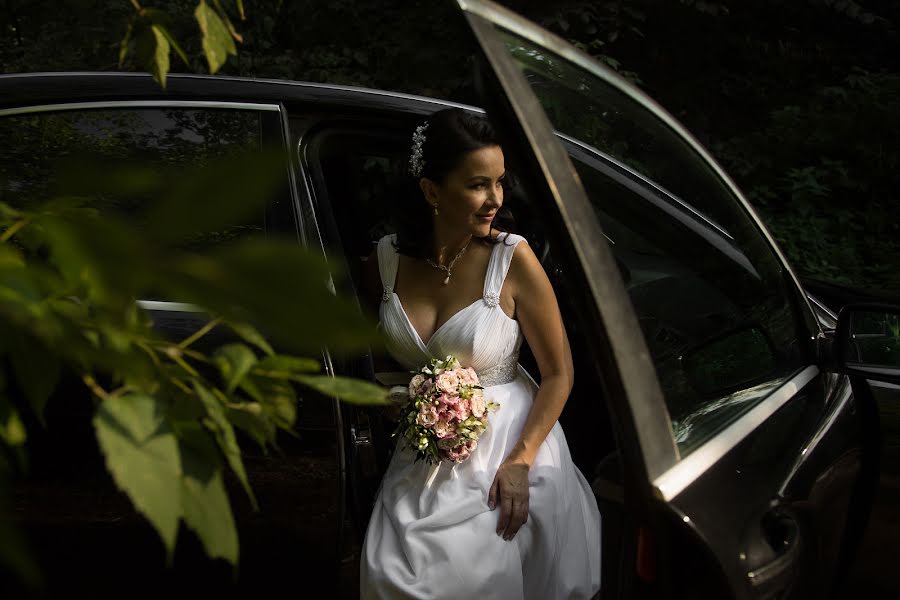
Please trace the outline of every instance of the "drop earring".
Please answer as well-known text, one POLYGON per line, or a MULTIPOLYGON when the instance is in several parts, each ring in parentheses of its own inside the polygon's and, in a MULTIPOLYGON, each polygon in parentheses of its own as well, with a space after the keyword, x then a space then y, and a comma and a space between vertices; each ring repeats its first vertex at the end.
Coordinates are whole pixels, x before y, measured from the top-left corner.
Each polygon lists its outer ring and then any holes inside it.
POLYGON ((437 216, 439 214, 438 207, 436 204, 434 205, 433 206, 433 211, 435 216, 437 216))

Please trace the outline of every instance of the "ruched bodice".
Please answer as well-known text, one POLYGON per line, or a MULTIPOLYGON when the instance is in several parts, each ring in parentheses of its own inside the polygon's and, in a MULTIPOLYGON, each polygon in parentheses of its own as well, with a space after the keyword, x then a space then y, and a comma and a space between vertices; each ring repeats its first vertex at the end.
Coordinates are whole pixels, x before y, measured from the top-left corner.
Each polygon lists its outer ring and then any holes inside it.
POLYGON ((436 329, 427 341, 422 340, 410 321, 394 288, 399 261, 394 235, 384 237, 378 242, 377 254, 383 289, 382 303, 380 309, 380 324, 387 349, 393 358, 405 368, 416 370, 432 358, 443 358, 451 354, 457 357, 463 365, 475 369, 484 385, 504 383, 514 376, 522 335, 518 322, 507 315, 499 305, 500 293, 516 247, 524 238, 514 234, 501 234, 491 253, 485 277, 482 296, 454 314, 436 329))

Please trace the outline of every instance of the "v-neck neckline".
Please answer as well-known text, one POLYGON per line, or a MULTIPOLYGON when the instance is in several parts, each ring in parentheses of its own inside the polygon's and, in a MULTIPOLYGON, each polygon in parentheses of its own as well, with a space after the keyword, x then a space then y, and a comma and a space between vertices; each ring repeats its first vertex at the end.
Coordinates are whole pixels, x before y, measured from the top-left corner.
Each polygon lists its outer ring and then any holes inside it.
POLYGON ((479 301, 483 301, 484 297, 483 295, 455 312, 433 331, 427 342, 423 339, 421 335, 412 323, 400 298, 396 292, 392 292, 393 299, 395 299, 409 329, 412 333, 423 349, 430 352, 429 346, 441 331, 459 315, 476 305, 479 301))
MULTIPOLYGON (((412 323, 406 310, 399 296, 392 286, 391 293, 396 300, 402 314, 408 326, 423 349, 430 353, 429 347, 431 343, 443 329, 459 315, 474 306, 480 301, 483 301, 487 293, 488 283, 491 278, 491 270, 494 266, 494 262, 496 258, 496 251, 498 244, 494 244, 489 255, 488 262, 483 279, 482 288, 482 295, 455 312, 436 328, 434 330, 426 342, 412 323)), ((397 269, 394 274, 395 283, 399 267, 399 255, 397 255, 397 269)))

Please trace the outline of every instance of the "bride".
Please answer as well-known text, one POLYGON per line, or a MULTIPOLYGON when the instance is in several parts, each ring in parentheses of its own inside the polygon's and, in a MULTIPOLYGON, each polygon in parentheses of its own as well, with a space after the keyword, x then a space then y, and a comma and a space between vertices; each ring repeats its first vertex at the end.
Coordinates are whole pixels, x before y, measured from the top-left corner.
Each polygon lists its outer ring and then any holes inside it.
POLYGON ((570 350, 554 291, 538 259, 522 236, 496 232, 491 223, 504 201, 504 154, 488 121, 455 108, 433 114, 414 134, 408 170, 419 186, 399 212, 397 234, 382 238, 367 265, 366 284, 371 301, 378 304, 380 326, 389 355, 407 371, 451 354, 478 373, 486 397, 501 405, 468 460, 460 463, 414 461, 415 452, 405 448, 395 450, 375 502, 361 556, 361 598, 366 599, 433 598, 523 599, 547 600, 594 597, 600 587, 600 514, 588 483, 572 462, 565 436, 557 421, 573 385, 573 370, 570 350), (523 338, 527 341, 540 370, 539 386, 516 362, 523 338))

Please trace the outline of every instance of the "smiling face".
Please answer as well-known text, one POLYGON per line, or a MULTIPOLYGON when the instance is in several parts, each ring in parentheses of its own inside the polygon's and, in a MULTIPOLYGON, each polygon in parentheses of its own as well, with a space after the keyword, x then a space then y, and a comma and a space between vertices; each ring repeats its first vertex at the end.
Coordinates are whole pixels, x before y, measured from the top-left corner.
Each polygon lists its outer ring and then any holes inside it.
POLYGON ((492 220, 503 203, 503 180, 506 174, 503 152, 499 146, 489 146, 466 153, 457 168, 449 172, 442 184, 425 178, 420 181, 421 187, 427 201, 438 208, 438 214, 435 218, 435 226, 479 237, 490 234, 492 220))

